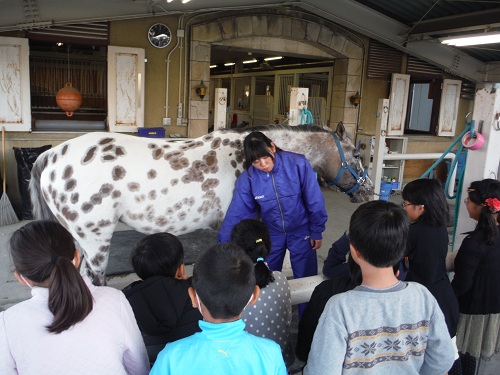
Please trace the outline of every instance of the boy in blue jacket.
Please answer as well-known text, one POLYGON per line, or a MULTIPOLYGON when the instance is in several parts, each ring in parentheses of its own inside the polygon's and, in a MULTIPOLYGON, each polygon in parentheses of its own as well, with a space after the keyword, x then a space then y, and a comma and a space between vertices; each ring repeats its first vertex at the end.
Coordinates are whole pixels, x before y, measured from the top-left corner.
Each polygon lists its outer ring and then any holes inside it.
POLYGON ((241 317, 244 308, 254 303, 258 298, 260 288, 256 286, 254 264, 245 252, 234 243, 221 243, 213 246, 202 254, 195 264, 193 272, 193 287, 188 290, 193 306, 199 309, 205 320, 198 322, 202 331, 191 336, 168 344, 160 353, 149 375, 189 374, 248 375, 287 375, 287 370, 281 352, 280 346, 272 340, 252 335, 244 331, 245 325, 241 317))

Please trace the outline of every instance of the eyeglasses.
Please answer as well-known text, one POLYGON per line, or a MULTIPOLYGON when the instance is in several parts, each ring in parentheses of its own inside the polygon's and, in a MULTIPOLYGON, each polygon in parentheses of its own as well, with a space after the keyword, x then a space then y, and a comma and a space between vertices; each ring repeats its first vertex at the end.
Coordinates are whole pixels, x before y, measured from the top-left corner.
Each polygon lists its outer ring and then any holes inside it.
POLYGON ((415 205, 414 204, 409 202, 403 201, 401 203, 401 207, 404 208, 407 206, 411 205, 415 205))

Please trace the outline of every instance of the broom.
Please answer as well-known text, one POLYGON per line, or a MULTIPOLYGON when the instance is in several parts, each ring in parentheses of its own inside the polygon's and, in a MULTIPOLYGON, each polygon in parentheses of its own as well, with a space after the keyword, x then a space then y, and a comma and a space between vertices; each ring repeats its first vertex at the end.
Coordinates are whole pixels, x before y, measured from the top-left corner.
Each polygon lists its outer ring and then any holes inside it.
POLYGON ((3 180, 3 190, 2 195, 0 199, 0 226, 8 225, 20 222, 10 202, 6 193, 6 170, 5 147, 5 139, 4 137, 5 129, 6 128, 2 127, 2 158, 3 180))

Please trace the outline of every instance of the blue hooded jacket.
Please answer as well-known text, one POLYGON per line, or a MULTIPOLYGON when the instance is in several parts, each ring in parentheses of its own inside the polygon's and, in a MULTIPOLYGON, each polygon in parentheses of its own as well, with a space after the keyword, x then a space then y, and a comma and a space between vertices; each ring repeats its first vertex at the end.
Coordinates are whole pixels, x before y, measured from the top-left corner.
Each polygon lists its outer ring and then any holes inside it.
POLYGON ((324 199, 315 174, 308 160, 303 155, 285 151, 275 152, 275 163, 273 168, 268 174, 252 166, 241 174, 236 183, 233 197, 220 229, 218 237, 218 242, 229 242, 232 228, 241 220, 255 217, 260 214, 261 219, 267 226, 271 236, 282 235, 289 233, 307 236, 314 240, 320 240, 328 217, 325 207, 324 199))

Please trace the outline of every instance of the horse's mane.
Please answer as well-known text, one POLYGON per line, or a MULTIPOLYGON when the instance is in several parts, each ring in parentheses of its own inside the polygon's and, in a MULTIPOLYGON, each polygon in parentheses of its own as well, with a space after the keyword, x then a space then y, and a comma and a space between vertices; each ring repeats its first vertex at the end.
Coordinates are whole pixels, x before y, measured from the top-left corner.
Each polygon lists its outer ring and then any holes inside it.
POLYGON ((241 128, 227 129, 222 131, 230 133, 235 133, 242 134, 249 133, 257 131, 286 131, 295 132, 328 133, 331 131, 315 125, 299 125, 295 126, 285 125, 260 125, 256 126, 241 128))

